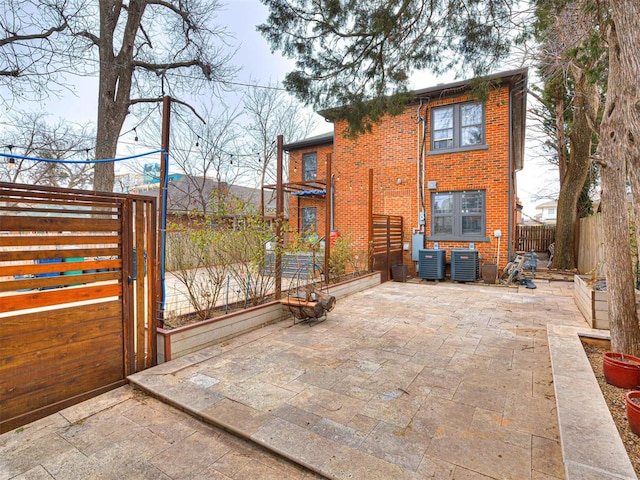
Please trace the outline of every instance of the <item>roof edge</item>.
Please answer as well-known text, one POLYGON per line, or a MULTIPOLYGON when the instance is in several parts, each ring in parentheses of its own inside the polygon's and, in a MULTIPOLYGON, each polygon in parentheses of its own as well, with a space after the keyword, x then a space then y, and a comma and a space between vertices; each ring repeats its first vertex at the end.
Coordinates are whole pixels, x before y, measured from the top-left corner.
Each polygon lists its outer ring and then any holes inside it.
POLYGON ((334 135, 333 131, 323 134, 312 137, 310 137, 294 142, 289 143, 283 145, 283 149, 286 151, 299 149, 309 147, 332 144, 334 140, 334 135))
MULTIPOLYGON (((521 67, 521 68, 500 72, 488 75, 475 77, 445 84, 439 84, 435 86, 409 91, 408 94, 413 96, 413 100, 408 102, 409 105, 422 99, 438 97, 443 98, 450 96, 458 95, 473 88, 473 84, 480 81, 493 82, 500 84, 507 83, 513 86, 520 81, 528 79, 528 67, 521 67)), ((328 121, 333 122, 333 114, 339 107, 333 107, 316 112, 328 121)))

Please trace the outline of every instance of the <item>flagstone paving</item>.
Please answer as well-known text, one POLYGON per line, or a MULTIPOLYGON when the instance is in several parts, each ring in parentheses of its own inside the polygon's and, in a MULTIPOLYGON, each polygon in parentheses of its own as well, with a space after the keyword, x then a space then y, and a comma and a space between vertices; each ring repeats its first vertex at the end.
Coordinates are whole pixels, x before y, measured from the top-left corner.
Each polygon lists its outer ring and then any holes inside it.
POLYGON ((546 325, 586 326, 573 301, 573 283, 536 280, 537 289, 442 282, 387 283, 340 300, 325 322, 312 326, 286 320, 136 374, 129 379, 139 388, 193 415, 193 418, 127 386, 29 425, 22 430, 0 435, 0 478, 123 478, 302 479, 323 477, 342 479, 564 479, 564 474, 546 325), (197 419, 234 433, 236 438, 197 419))
POLYGON ((245 480, 250 479, 281 480, 306 480, 323 478, 260 447, 200 421, 194 417, 128 386, 124 386, 0 436, 0 479, 32 480, 127 479, 172 480, 177 479, 245 480))
POLYGON ((255 442, 329 478, 398 479, 438 478, 501 479, 564 479, 546 324, 585 326, 574 304, 571 283, 538 280, 536 290, 474 284, 412 282, 387 284, 342 299, 325 322, 312 326, 283 321, 130 377, 138 387, 231 432, 255 442))

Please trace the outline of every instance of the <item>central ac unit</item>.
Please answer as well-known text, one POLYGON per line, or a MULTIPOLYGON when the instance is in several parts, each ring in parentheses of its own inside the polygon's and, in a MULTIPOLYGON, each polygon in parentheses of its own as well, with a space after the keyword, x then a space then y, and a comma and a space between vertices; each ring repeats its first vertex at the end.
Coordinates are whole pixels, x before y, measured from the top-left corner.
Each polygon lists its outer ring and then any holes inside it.
POLYGON ((479 266, 478 251, 476 250, 462 249, 451 249, 451 280, 461 282, 475 282, 479 277, 479 266))
POLYGON ((444 280, 446 268, 446 253, 444 249, 427 249, 419 251, 418 269, 419 277, 425 280, 444 280))

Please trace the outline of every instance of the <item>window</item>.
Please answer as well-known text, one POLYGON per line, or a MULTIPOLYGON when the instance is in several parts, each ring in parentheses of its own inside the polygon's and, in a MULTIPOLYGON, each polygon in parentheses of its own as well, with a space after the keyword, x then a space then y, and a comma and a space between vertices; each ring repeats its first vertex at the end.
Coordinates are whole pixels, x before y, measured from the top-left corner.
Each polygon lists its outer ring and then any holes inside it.
POLYGON ((301 208, 301 232, 303 236, 307 236, 316 233, 316 208, 314 207, 301 208))
POLYGON ((431 239, 468 240, 480 240, 485 238, 485 191, 444 192, 432 193, 431 206, 431 239))
POLYGON ((303 154, 302 161, 302 181, 308 181, 315 180, 317 176, 317 156, 316 152, 303 154))
POLYGON ((477 101, 432 108, 432 134, 431 151, 462 149, 472 149, 484 145, 484 116, 483 105, 477 101))

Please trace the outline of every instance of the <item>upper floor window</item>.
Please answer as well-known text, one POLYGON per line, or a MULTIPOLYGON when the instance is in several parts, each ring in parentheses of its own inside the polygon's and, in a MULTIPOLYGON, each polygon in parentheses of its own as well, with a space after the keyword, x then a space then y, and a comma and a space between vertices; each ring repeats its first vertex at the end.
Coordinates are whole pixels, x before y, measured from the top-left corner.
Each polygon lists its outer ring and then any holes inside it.
POLYGON ((309 153, 303 154, 302 159, 302 181, 309 181, 317 179, 317 156, 316 152, 309 153))
POLYGON ((468 149, 483 145, 485 125, 483 104, 478 102, 469 102, 432 108, 431 150, 437 151, 443 150, 468 149))
POLYGON ((485 191, 473 191, 438 192, 432 194, 431 203, 431 234, 430 238, 435 239, 465 240, 485 238, 486 211, 485 206, 485 191))

